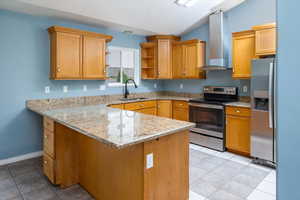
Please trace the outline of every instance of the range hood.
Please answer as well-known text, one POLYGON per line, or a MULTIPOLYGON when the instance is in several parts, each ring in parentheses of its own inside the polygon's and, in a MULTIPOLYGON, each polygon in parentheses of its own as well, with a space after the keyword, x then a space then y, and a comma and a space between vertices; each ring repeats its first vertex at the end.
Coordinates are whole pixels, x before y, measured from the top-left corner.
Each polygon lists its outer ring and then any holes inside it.
POLYGON ((221 11, 216 11, 209 16, 209 60, 208 65, 204 66, 202 69, 207 71, 214 70, 229 70, 232 68, 228 68, 228 64, 227 53, 225 50, 224 35, 224 13, 221 11))

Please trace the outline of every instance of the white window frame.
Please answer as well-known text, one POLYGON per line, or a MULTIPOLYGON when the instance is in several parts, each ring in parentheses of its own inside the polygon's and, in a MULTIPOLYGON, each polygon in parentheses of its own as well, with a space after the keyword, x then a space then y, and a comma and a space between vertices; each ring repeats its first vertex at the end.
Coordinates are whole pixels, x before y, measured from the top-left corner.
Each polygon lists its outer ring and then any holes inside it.
MULTIPOLYGON (((122 51, 133 51, 134 53, 134 80, 139 87, 140 81, 140 49, 132 48, 128 48, 116 46, 108 46, 108 52, 112 50, 117 50, 121 51, 121 54, 120 58, 122 59, 122 51)), ((107 86, 110 87, 122 87, 126 84, 123 83, 123 76, 121 76, 121 82, 117 83, 108 83, 107 86)), ((122 74, 124 66, 123 65, 123 64, 121 59, 121 66, 120 73, 122 74)), ((133 83, 129 83, 128 86, 134 86, 134 84, 133 83)))

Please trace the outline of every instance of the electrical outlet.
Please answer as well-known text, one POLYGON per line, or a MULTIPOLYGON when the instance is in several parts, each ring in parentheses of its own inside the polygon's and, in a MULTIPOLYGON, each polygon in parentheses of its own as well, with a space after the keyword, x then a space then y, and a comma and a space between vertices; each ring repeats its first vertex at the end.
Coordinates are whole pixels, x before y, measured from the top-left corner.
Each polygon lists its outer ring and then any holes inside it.
POLYGON ((148 169, 153 168, 154 165, 153 160, 153 153, 149 153, 151 154, 147 154, 146 157, 146 168, 148 169))
POLYGON ((183 89, 183 84, 181 83, 180 85, 180 89, 183 89))
POLYGON ((243 86, 243 91, 245 94, 248 90, 248 87, 247 86, 243 86))
POLYGON ((68 92, 68 86, 66 85, 64 86, 63 87, 63 92, 66 93, 68 92))
POLYGON ((50 87, 48 86, 45 87, 45 92, 46 94, 50 93, 50 87))
POLYGON ((154 83, 154 88, 157 88, 157 83, 154 83))
POLYGON ((87 85, 83 85, 83 91, 86 92, 87 90, 87 85))
POLYGON ((102 84, 104 85, 100 85, 99 87, 99 90, 102 91, 106 90, 106 85, 102 84))

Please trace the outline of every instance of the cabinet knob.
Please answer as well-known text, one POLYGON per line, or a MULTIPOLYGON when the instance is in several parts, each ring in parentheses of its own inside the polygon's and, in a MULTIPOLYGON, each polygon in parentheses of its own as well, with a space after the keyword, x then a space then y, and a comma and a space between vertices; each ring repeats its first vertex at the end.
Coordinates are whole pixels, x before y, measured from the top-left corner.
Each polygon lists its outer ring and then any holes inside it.
POLYGON ((59 67, 57 67, 57 72, 61 72, 61 68, 59 67))
POLYGON ((47 164, 47 161, 44 161, 44 164, 47 164))
POLYGON ((236 110, 236 113, 240 113, 240 110, 236 110))
POLYGON ((48 139, 48 136, 46 135, 45 134, 44 139, 48 139))

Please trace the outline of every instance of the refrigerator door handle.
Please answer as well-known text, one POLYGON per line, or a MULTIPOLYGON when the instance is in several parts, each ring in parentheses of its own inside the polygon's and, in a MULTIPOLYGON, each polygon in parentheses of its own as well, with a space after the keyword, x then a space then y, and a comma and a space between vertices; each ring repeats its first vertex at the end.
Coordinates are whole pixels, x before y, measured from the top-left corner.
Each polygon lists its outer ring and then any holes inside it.
POLYGON ((270 63, 269 74, 269 96, 268 94, 269 98, 269 127, 272 128, 273 128, 273 71, 274 73, 273 67, 273 63, 274 62, 270 63))

